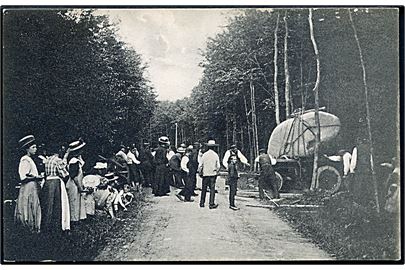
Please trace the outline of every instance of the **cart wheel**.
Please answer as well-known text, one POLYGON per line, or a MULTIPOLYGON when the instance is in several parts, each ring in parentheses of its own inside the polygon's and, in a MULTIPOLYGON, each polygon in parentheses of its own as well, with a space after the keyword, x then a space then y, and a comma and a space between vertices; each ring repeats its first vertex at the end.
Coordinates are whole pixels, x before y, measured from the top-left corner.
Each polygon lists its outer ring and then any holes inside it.
POLYGON ((335 168, 331 166, 321 166, 318 170, 317 174, 317 178, 318 188, 320 191, 324 191, 325 193, 332 194, 338 191, 342 182, 342 179, 338 170, 335 168))
POLYGON ((277 172, 275 172, 276 177, 278 186, 278 190, 280 191, 283 185, 283 178, 281 174, 277 172))

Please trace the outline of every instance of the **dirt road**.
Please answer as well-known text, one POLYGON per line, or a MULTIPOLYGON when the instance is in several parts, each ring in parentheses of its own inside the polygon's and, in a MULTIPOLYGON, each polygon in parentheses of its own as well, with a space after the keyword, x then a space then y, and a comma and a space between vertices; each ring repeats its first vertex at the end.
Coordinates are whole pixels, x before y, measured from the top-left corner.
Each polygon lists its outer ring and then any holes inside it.
POLYGON ((245 206, 249 204, 258 204, 257 199, 237 196, 236 203, 241 209, 237 212, 228 208, 228 191, 225 191, 222 179, 218 179, 218 192, 215 200, 219 205, 218 209, 199 208, 199 196, 194 202, 186 203, 178 200, 173 189, 171 196, 159 197, 147 196, 147 205, 142 215, 142 221, 133 227, 131 220, 125 220, 126 233, 114 240, 107 241, 107 245, 94 260, 99 261, 164 261, 245 260, 332 260, 330 256, 293 230, 289 225, 268 209, 245 206))

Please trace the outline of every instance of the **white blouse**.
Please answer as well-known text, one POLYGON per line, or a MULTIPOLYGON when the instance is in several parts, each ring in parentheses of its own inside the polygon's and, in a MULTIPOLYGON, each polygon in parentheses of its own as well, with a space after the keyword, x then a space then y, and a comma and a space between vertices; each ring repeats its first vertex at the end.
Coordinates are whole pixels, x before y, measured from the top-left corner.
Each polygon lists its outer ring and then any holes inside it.
POLYGON ((27 155, 25 155, 20 159, 19 168, 19 172, 20 180, 23 180, 27 178, 27 174, 29 174, 33 176, 37 176, 38 178, 39 174, 37 168, 32 158, 27 155))

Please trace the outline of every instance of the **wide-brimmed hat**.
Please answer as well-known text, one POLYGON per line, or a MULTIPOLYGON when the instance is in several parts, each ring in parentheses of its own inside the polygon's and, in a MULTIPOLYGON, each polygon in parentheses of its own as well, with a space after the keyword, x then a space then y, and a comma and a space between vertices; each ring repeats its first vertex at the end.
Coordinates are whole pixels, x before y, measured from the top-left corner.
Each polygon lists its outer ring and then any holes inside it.
POLYGON ((76 151, 81 149, 82 148, 87 144, 81 140, 76 140, 78 141, 75 141, 69 144, 70 153, 71 152, 76 151))
POLYGON ((96 162, 96 166, 95 164, 94 169, 107 169, 107 163, 105 162, 96 162))
POLYGON ((24 137, 19 140, 20 149, 21 148, 22 148, 32 145, 35 141, 35 137, 32 135, 28 135, 24 137))
POLYGON ((177 147, 177 152, 180 153, 185 153, 185 148, 181 147, 179 147, 178 149, 177 147))
POLYGON ((236 144, 232 144, 230 147, 231 149, 236 148, 237 148, 237 145, 236 144))
POLYGON ((161 136, 158 140, 159 143, 164 144, 168 144, 166 145, 170 144, 169 138, 166 136, 161 136))
POLYGON ((117 180, 119 177, 117 176, 112 172, 111 173, 107 173, 104 177, 110 182, 117 180))
POLYGON ((144 146, 148 146, 151 145, 147 142, 144 142, 143 144, 144 146))
POLYGON ((216 144, 215 140, 208 140, 208 142, 204 145, 209 146, 218 146, 218 144, 216 144))
POLYGON ((180 147, 185 148, 187 147, 185 143, 181 143, 180 146, 180 147))

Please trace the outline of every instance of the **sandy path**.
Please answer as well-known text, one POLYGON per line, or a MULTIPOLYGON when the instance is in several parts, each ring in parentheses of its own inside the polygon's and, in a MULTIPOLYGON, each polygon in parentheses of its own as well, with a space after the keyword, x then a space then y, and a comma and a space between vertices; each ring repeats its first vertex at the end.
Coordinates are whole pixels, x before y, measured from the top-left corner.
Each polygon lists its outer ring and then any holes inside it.
POLYGON ((249 207, 245 204, 259 204, 254 198, 236 197, 236 204, 241 208, 238 212, 228 208, 228 195, 223 186, 223 181, 219 180, 218 185, 219 192, 216 196, 216 201, 219 205, 218 209, 199 208, 199 196, 193 203, 185 203, 180 201, 174 196, 175 190, 170 196, 164 197, 147 196, 148 205, 144 211, 142 223, 132 229, 139 231, 132 236, 128 235, 124 247, 117 252, 112 252, 111 247, 106 247, 95 260, 110 261, 165 261, 243 260, 331 260, 330 256, 293 230, 289 225, 268 209, 249 207))

